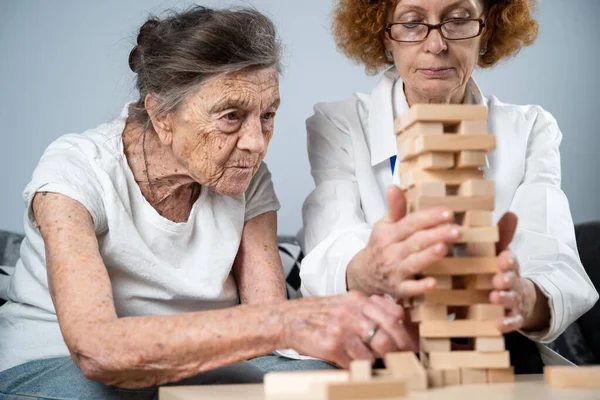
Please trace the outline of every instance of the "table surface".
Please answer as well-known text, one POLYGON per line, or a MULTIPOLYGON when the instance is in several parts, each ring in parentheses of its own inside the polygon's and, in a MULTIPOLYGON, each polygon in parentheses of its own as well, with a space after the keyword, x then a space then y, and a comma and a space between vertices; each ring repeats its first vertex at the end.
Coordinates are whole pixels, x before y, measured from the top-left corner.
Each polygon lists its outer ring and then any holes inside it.
MULTIPOLYGON (((539 400, 600 400, 600 390, 555 388, 545 384, 542 375, 525 375, 516 377, 516 383, 493 384, 465 385, 411 392, 403 399, 416 400, 451 400, 455 399, 466 400, 512 400, 516 399, 539 400)), ((262 384, 244 384, 242 385, 175 386, 160 388, 159 400, 237 400, 241 399, 250 400, 266 400, 262 384)), ((297 396, 287 395, 280 398, 290 400, 310 399, 310 396, 297 396)), ((276 399, 269 396, 269 400, 276 399)))

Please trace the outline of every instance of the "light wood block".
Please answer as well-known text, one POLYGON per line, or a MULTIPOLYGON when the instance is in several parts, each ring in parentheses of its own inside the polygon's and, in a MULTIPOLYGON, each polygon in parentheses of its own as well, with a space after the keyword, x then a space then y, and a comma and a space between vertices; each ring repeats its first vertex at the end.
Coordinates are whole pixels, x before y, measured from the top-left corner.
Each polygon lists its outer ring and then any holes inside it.
POLYGON ((399 166, 399 172, 402 174, 412 169, 433 170, 439 170, 450 169, 454 167, 454 156, 449 153, 439 153, 434 152, 423 154, 411 160, 401 162, 399 166))
POLYGON ((447 307, 442 305, 421 305, 409 309, 411 321, 414 322, 420 322, 426 320, 447 320, 448 316, 447 307))
POLYGON ((584 366, 580 367, 576 366, 544 366, 544 378, 546 383, 554 387, 567 388, 575 388, 600 389, 600 366, 584 366))
POLYGON ((483 179, 483 171, 472 169, 448 170, 425 171, 417 169, 413 169, 401 175, 401 189, 408 189, 419 183, 431 181, 439 182, 443 182, 447 185, 459 185, 465 181, 471 179, 483 179))
POLYGON ((464 306, 485 303, 489 302, 489 290, 447 290, 441 289, 432 291, 415 300, 417 304, 432 305, 459 306, 464 306))
POLYGON ((441 370, 435 370, 429 369, 427 370, 428 380, 428 384, 430 388, 439 388, 444 386, 443 371, 441 370))
POLYGON ((457 132, 459 134, 488 134, 487 125, 487 120, 466 120, 460 122, 457 132))
POLYGON ((474 350, 481 352, 498 352, 506 350, 504 337, 493 338, 487 337, 475 337, 474 340, 474 350))
POLYGON ((419 330, 420 336, 424 338, 452 338, 475 337, 502 337, 502 333, 497 328, 495 321, 452 320, 454 321, 424 321, 420 323, 419 330))
POLYGON ((393 399, 406 396, 406 387, 404 381, 394 380, 383 379, 367 382, 336 382, 315 384, 311 391, 311 399, 320 400, 372 399, 374 398, 381 399, 393 399))
POLYGON ((481 151, 473 150, 471 151, 461 151, 456 154, 455 159, 455 168, 481 168, 487 166, 487 162, 486 151, 481 151))
POLYGON ((494 353, 483 353, 472 351, 454 351, 452 352, 431 352, 428 356, 430 368, 436 369, 476 368, 506 368, 510 367, 509 353, 506 351, 494 353))
POLYGON ((492 226, 490 227, 478 227, 474 228, 464 227, 462 229, 462 234, 460 239, 455 242, 458 243, 495 243, 499 241, 499 231, 497 226, 492 226))
POLYGON ((395 125, 394 130, 398 138, 397 137, 398 142, 407 139, 422 135, 440 135, 444 134, 444 127, 442 122, 416 122, 405 130, 400 130, 400 118, 397 118, 394 124, 395 125))
POLYGON ((488 180, 481 179, 477 180, 468 180, 459 185, 458 192, 458 196, 495 196, 495 187, 494 182, 488 180))
POLYGON ((432 352, 447 352, 451 351, 451 344, 450 339, 439 338, 426 338, 420 337, 420 350, 427 353, 432 352))
POLYGON ((350 365, 350 380, 358 382, 363 381, 367 381, 371 380, 372 376, 372 366, 370 361, 366 360, 353 360, 350 365))
POLYGON ((447 196, 443 197, 429 196, 420 196, 415 198, 414 203, 414 210, 417 211, 440 206, 446 207, 455 212, 464 212, 470 210, 494 210, 494 196, 473 196, 469 197, 461 196, 447 196))
POLYGON ((467 227, 488 227, 493 226, 493 214, 491 211, 473 210, 467 210, 464 214, 462 221, 462 226, 467 227))
POLYGON ((491 304, 476 304, 468 307, 467 317, 469 320, 480 321, 495 321, 499 319, 504 317, 505 309, 501 305, 491 304))
POLYGON ((496 138, 492 135, 466 135, 444 134, 445 135, 427 136, 421 135, 403 142, 399 147, 402 147, 406 143, 411 143, 404 150, 401 160, 402 161, 415 157, 421 154, 432 152, 444 152, 455 153, 461 151, 490 151, 495 149, 496 143, 496 138))
POLYGON ((486 107, 482 105, 446 104, 415 104, 404 114, 397 119, 396 127, 396 131, 404 130, 415 122, 434 122, 459 123, 465 120, 487 120, 488 111, 486 107))
MULTIPOLYGON (((471 257, 496 257, 496 247, 495 243, 477 243, 473 242, 471 243, 466 243, 465 249, 466 253, 466 256, 471 257)), ((498 270, 496 267, 496 273, 498 270)))
POLYGON ((423 390, 427 389, 427 374, 423 366, 416 357, 416 355, 410 351, 408 352, 403 352, 389 353, 385 355, 385 364, 390 373, 393 378, 405 381, 406 385, 409 390, 423 390))
POLYGON ((509 368, 495 369, 487 369, 487 377, 488 383, 514 383, 515 379, 514 372, 514 367, 509 368))
POLYGON ((486 369, 474 368, 460 368, 461 380, 461 384, 483 384, 487 383, 487 373, 486 369))
POLYGON ((453 289, 453 283, 452 276, 446 276, 440 275, 435 277, 436 283, 436 289, 440 289, 449 290, 453 289))
POLYGON ((350 378, 349 372, 344 370, 327 370, 323 371, 303 371, 273 372, 267 373, 264 378, 264 391, 267 396, 273 396, 284 395, 290 393, 290 388, 293 387, 295 392, 302 393, 306 393, 310 392, 313 383, 338 382, 348 382, 350 378))
POLYGON ((456 369, 447 369, 443 370, 443 382, 444 386, 455 386, 460 385, 460 371, 457 367, 456 369))
MULTIPOLYGON (((446 257, 430 265, 424 270, 424 274, 432 276, 447 275, 460 275, 483 274, 489 274, 499 272, 497 257, 446 257)), ((468 242, 466 246, 470 246, 468 242)))
POLYGON ((493 278, 494 274, 480 274, 478 275, 469 275, 464 277, 464 281, 465 289, 472 290, 490 290, 494 289, 492 283, 493 278))

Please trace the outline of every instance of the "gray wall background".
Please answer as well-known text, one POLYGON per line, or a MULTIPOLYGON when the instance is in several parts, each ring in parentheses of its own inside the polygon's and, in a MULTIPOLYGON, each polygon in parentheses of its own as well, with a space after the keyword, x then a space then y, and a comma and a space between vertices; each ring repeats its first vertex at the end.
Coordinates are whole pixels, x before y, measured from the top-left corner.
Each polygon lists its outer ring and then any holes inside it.
MULTIPOLYGON (((127 100, 134 99, 133 76, 127 65, 127 57, 135 39, 137 29, 150 12, 158 13, 167 8, 188 6, 190 1, 128 0, 80 1, 0 0, 0 229, 22 232, 23 204, 21 193, 45 147, 60 135, 71 132, 80 132, 116 117, 127 100)), ((505 102, 541 104, 557 118, 564 134, 562 148, 563 188, 569 198, 575 223, 600 218, 600 156, 600 107, 599 95, 600 35, 597 24, 600 19, 600 0, 541 0, 537 12, 541 28, 539 39, 532 47, 524 49, 517 57, 492 70, 478 71, 475 77, 485 93, 494 94, 505 102)), ((281 81, 282 106, 276 122, 276 132, 266 159, 272 172, 276 189, 282 204, 279 216, 279 229, 281 234, 294 234, 301 226, 301 204, 313 186, 306 151, 304 123, 316 102, 341 100, 355 91, 370 91, 377 79, 365 76, 361 68, 344 59, 336 50, 329 29, 332 0, 252 0, 247 1, 199 1, 203 5, 220 6, 244 3, 254 5, 273 19, 286 46, 286 69, 281 81)))

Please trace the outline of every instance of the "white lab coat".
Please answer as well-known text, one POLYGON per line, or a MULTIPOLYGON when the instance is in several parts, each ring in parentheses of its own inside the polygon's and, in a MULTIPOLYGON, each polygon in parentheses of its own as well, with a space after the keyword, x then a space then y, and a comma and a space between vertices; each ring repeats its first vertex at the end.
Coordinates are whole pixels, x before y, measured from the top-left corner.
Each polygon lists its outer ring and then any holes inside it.
MULTIPOLYGON (((389 158, 397 154, 393 123, 395 118, 408 110, 401 81, 393 68, 385 73, 370 95, 357 93, 345 101, 317 104, 314 108, 315 114, 307 120, 309 160, 316 187, 306 200, 303 207, 303 245, 306 256, 301 265, 302 292, 304 296, 319 296, 346 293, 346 266, 357 252, 367 245, 373 224, 386 214, 385 191, 390 184, 399 182, 399 178, 392 175, 389 158)), ((520 106, 503 103, 493 96, 484 98, 472 78, 467 85, 466 103, 485 104, 489 111, 488 129, 496 138, 496 150, 489 154, 485 177, 496 182, 494 221, 507 211, 515 212, 519 219, 518 228, 511 246, 520 263, 522 275, 532 280, 550 300, 551 320, 549 329, 543 332, 528 332, 528 337, 543 342, 553 341, 571 323, 593 306, 598 296, 579 259, 568 201, 561 189, 561 173, 559 149, 562 135, 553 116, 538 106, 520 106)))

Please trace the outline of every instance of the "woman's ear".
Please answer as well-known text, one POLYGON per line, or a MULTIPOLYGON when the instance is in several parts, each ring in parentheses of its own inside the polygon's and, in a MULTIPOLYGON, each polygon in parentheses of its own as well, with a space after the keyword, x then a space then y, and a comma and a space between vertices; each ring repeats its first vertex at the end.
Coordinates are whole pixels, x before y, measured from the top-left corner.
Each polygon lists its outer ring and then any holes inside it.
POLYGON ((164 113, 158 114, 158 103, 155 97, 148 93, 145 98, 145 107, 151 120, 154 130, 157 134, 162 144, 168 146, 172 145, 173 135, 172 119, 170 118, 168 113, 164 113))

